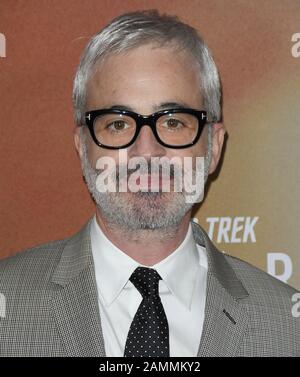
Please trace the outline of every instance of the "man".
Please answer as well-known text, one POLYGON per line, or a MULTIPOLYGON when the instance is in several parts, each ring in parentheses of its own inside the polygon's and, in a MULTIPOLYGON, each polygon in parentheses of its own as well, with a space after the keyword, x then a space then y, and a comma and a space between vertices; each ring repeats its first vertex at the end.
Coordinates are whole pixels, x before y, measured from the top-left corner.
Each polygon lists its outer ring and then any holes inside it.
MULTIPOLYGON (((96 204, 96 213, 79 232, 70 238, 42 245, 2 261, 0 265, 0 291, 6 300, 6 312, 0 322, 0 355, 5 356, 231 356, 300 356, 300 321, 291 314, 294 289, 241 260, 223 254, 217 250, 201 227, 191 221, 192 204, 187 200, 188 184, 178 191, 174 189, 180 169, 176 169, 185 158, 193 160, 192 168, 183 170, 197 175, 199 171, 195 162, 197 157, 204 157, 204 180, 216 169, 221 153, 225 131, 221 122, 220 85, 216 66, 206 45, 193 29, 176 18, 158 14, 155 10, 125 14, 114 20, 90 41, 82 57, 74 82, 75 142, 88 188, 96 204), (169 172, 170 192, 161 190, 167 175, 158 177, 149 169, 152 157, 170 161, 175 158, 177 162, 169 172), (136 165, 128 166, 136 158, 146 162, 135 183, 139 190, 128 190, 130 180, 136 172, 136 165), (104 190, 103 172, 112 185, 123 182, 123 189, 104 190), (119 171, 104 168, 114 161, 119 171)), ((202 196, 198 191, 196 201, 202 196)))

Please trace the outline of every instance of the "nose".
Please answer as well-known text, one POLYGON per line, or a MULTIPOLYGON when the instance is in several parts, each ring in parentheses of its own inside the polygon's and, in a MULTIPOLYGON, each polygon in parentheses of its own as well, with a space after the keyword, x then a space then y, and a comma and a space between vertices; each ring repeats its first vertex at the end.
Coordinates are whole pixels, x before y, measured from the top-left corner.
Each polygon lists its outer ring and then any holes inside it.
POLYGON ((140 130, 138 137, 134 143, 131 147, 130 153, 131 157, 138 157, 142 156, 148 159, 152 157, 161 157, 166 155, 166 151, 164 147, 157 141, 149 125, 144 125, 140 130))

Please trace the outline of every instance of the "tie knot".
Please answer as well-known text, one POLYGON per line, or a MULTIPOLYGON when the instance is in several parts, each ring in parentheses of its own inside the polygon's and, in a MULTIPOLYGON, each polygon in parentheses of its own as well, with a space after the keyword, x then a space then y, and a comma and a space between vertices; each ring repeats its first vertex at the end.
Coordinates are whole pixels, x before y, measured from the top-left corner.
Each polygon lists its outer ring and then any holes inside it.
POLYGON ((158 285, 159 281, 161 278, 157 271, 151 268, 143 267, 137 267, 133 273, 132 274, 129 280, 132 282, 139 291, 143 297, 156 296, 158 296, 158 285))

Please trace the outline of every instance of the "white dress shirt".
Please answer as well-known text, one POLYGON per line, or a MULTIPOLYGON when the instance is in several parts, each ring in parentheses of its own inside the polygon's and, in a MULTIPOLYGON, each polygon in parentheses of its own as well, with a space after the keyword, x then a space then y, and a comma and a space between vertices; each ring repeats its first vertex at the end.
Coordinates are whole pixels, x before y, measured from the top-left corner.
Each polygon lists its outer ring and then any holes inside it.
POLYGON ((106 354, 109 357, 118 357, 123 356, 127 336, 131 323, 142 300, 142 296, 129 279, 134 270, 139 266, 154 268, 162 278, 159 282, 159 293, 168 320, 169 328, 170 357, 182 357, 197 356, 202 333, 206 295, 207 259, 205 248, 195 243, 190 222, 185 239, 169 256, 153 266, 145 266, 138 263, 113 244, 104 234, 98 224, 95 215, 91 225, 91 242, 94 261, 97 286, 99 307, 106 354))

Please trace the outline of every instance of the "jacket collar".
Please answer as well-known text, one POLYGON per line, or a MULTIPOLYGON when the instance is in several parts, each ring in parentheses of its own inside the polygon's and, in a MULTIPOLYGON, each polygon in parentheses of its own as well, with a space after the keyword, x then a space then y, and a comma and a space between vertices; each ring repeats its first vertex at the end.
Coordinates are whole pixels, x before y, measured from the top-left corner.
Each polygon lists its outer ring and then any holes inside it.
POLYGON ((227 291, 231 296, 237 299, 241 299, 247 297, 248 293, 240 281, 237 277, 234 271, 227 261, 225 257, 222 252, 217 249, 209 238, 207 234, 204 230, 198 223, 192 222, 194 238, 195 237, 195 242, 206 248, 208 260, 208 269, 209 273, 217 278, 219 282, 227 291))
MULTIPOLYGON (((52 277, 53 282, 64 286, 83 271, 93 265, 93 261, 90 238, 90 226, 92 221, 91 217, 80 231, 70 238, 64 248, 61 259, 52 277)), ((225 258, 225 257, 214 245, 211 241, 203 228, 198 224, 192 221, 193 234, 196 242, 207 249, 208 265, 209 272, 216 277, 221 285, 234 297, 238 299, 247 297, 248 293, 225 258)))
POLYGON ((83 271, 89 269, 93 264, 93 260, 91 248, 90 235, 90 226, 92 221, 92 217, 77 233, 68 239, 62 253, 61 258, 52 276, 52 282, 64 286, 68 284, 75 278, 83 271))
MULTIPOLYGON (((96 281, 90 239, 90 232, 91 218, 80 231, 68 240, 64 247, 60 261, 52 276, 52 282, 61 286, 61 289, 57 289, 53 298, 53 311, 67 356, 105 356, 105 350, 100 317, 96 281)), ((198 356, 232 356, 236 354, 241 340, 248 324, 248 315, 238 301, 247 297, 248 293, 238 278, 223 254, 217 250, 203 229, 197 223, 192 223, 193 234, 197 243, 206 248, 208 260, 207 289, 204 325, 198 352, 198 356)))
POLYGON ((249 316, 242 303, 249 295, 227 260, 223 254, 219 251, 215 247, 204 230, 198 224, 193 223, 195 241, 206 248, 208 260, 207 288, 206 295, 205 315, 201 339, 198 351, 197 356, 201 357, 206 356, 214 357, 219 356, 237 356, 245 333, 249 322, 249 316))
POLYGON ((98 298, 93 260, 92 256, 90 238, 90 226, 91 220, 89 220, 81 230, 68 240, 62 252, 61 258, 52 277, 52 282, 56 284, 51 304, 53 316, 59 333, 62 345, 66 356, 77 357, 102 357, 106 356, 98 302, 98 298))

